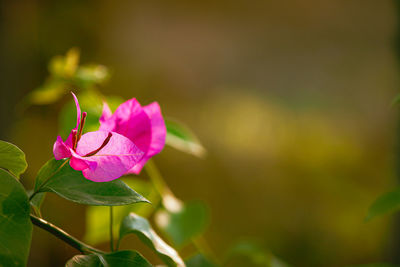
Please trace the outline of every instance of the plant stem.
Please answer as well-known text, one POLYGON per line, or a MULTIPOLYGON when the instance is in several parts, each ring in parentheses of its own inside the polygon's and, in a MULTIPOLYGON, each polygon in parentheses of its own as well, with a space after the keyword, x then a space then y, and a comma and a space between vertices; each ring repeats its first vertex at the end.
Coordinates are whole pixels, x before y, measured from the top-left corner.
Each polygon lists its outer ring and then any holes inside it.
POLYGON ((114 250, 114 245, 113 228, 113 207, 111 206, 109 207, 110 213, 109 212, 110 220, 109 227, 110 235, 110 249, 112 253, 114 250))
POLYGON ((58 169, 47 178, 46 179, 32 194, 29 198, 29 203, 33 198, 40 190, 50 179, 52 177, 68 162, 69 162, 69 159, 67 160, 58 167, 58 169))
POLYGON ((43 219, 37 217, 31 214, 30 217, 33 224, 43 229, 52 234, 61 240, 85 254, 94 253, 104 253, 103 251, 99 250, 88 245, 75 238, 60 228, 43 219))

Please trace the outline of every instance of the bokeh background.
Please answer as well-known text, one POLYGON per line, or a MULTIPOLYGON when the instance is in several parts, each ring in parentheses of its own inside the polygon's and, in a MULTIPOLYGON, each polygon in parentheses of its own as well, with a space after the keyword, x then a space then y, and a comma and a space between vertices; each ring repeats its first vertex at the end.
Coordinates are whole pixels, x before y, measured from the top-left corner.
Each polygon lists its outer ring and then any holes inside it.
MULTIPOLYGON (((390 216, 363 223, 368 207, 378 195, 393 188, 396 183, 396 155, 398 107, 391 105, 399 86, 399 70, 396 44, 398 12, 397 2, 388 0, 268 1, 60 1, 19 0, 1 2, 0 29, 1 50, 0 67, 0 138, 17 144, 26 154, 30 169, 22 177, 26 187, 31 189, 35 175, 42 164, 52 157, 52 146, 58 131, 58 114, 62 106, 70 97, 66 95, 63 103, 45 106, 34 106, 21 112, 15 108, 25 95, 43 83, 48 74, 47 63, 53 56, 63 54, 71 47, 80 47, 82 63, 102 63, 111 69, 112 79, 100 90, 107 95, 119 95, 127 99, 135 96, 142 103, 159 102, 165 115, 186 123, 198 136, 208 151, 207 157, 199 159, 167 147, 155 160, 177 196, 184 200, 202 199, 210 206, 211 222, 205 236, 216 255, 223 255, 233 242, 245 239, 255 239, 273 253, 294 266, 339 266, 380 261, 395 262, 399 251, 400 228, 390 216)), ((60 266, 77 252, 41 230, 35 228, 29 266, 60 266)), ((56 196, 49 196, 43 208, 45 217, 80 238, 85 232, 84 206, 72 204, 56 196)))

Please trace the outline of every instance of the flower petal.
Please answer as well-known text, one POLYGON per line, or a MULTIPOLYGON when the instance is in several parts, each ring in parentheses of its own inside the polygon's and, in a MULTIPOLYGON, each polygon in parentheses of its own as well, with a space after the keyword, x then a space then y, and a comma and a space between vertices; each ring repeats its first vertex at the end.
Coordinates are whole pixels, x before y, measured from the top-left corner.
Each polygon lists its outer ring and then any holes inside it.
POLYGON ((141 160, 144 154, 134 143, 127 138, 117 133, 113 132, 107 144, 94 155, 85 157, 85 155, 89 154, 102 146, 104 141, 109 136, 109 132, 105 131, 98 131, 94 132, 90 132, 83 135, 78 143, 76 150, 77 155, 73 155, 73 157, 84 161, 89 167, 82 170, 83 175, 88 179, 97 182, 104 182, 113 180, 118 178, 125 174, 130 169, 141 160))
POLYGON ((75 130, 77 131, 81 120, 81 111, 80 106, 78 100, 76 96, 72 91, 71 93, 73 96, 75 102, 77 113, 77 121, 75 129, 74 127, 73 129, 69 135, 66 140, 65 143, 67 146, 71 147, 73 146, 73 142, 72 140, 73 136, 73 132, 72 131, 75 130))
POLYGON ((151 137, 151 124, 150 119, 136 99, 132 99, 127 101, 120 105, 112 116, 107 120, 103 122, 100 121, 101 125, 99 130, 103 130, 116 132, 128 138, 137 145, 139 149, 146 153, 150 147, 151 137))
POLYGON ((145 156, 151 157, 161 152, 164 147, 166 138, 166 127, 161 111, 159 104, 156 101, 142 108, 146 113, 149 117, 151 121, 151 134, 152 132, 150 148, 145 156))
POLYGON ((71 154, 70 150, 66 144, 65 144, 60 136, 58 136, 56 141, 53 146, 53 153, 55 157, 56 160, 61 160, 59 159, 67 158, 71 156, 71 154))
POLYGON ((100 123, 105 123, 112 115, 112 114, 111 110, 106 102, 103 102, 103 107, 102 114, 99 120, 100 120, 100 123))
POLYGON ((151 123, 151 142, 148 150, 146 154, 141 161, 137 164, 130 170, 127 172, 130 173, 139 174, 141 170, 147 161, 153 156, 159 153, 163 149, 165 145, 166 135, 166 128, 159 104, 156 101, 142 108, 146 113, 150 119, 151 123))

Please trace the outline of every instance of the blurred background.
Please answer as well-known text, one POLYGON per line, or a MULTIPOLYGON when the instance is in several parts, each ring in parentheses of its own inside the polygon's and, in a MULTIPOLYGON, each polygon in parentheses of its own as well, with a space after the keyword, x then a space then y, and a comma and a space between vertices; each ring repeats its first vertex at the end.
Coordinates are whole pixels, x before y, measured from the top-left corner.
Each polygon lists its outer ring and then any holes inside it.
MULTIPOLYGON (((52 147, 58 131, 58 114, 70 95, 55 105, 33 106, 22 112, 15 108, 25 95, 42 84, 48 74, 47 65, 52 56, 64 54, 70 47, 80 47, 82 63, 102 63, 111 70, 112 78, 100 90, 107 95, 119 95, 126 99, 136 97, 143 105, 158 100, 165 115, 184 121, 196 134, 209 152, 203 160, 166 147, 155 159, 175 195, 184 200, 203 200, 210 206, 211 222, 205 236, 214 252, 221 256, 235 242, 249 239, 256 240, 281 259, 295 266, 339 266, 381 261, 395 262, 400 242, 399 227, 390 215, 365 223, 364 219, 369 206, 378 196, 396 185, 396 137, 398 108, 390 105, 398 92, 399 81, 396 45, 398 8, 396 1, 343 1, 188 1, 54 1, 22 0, 1 2, 0 29, 0 89, 0 138, 16 144, 26 153, 29 167, 23 178, 24 185, 31 189, 36 172, 52 155, 52 147)), ((49 194, 43 209, 44 216, 76 237, 82 237, 85 231, 85 208, 49 194)), ((34 230, 29 266, 60 266, 77 252, 40 229, 34 230)))

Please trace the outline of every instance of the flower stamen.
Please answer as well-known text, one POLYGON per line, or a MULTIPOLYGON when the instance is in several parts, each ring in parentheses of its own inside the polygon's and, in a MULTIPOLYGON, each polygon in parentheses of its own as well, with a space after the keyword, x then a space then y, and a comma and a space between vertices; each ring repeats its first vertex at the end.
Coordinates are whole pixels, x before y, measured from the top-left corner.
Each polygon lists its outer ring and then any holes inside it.
POLYGON ((95 150, 91 152, 90 152, 83 156, 83 157, 87 157, 92 156, 94 155, 107 145, 110 140, 112 136, 112 134, 113 133, 109 132, 107 137, 106 138, 103 142, 101 146, 95 150))

